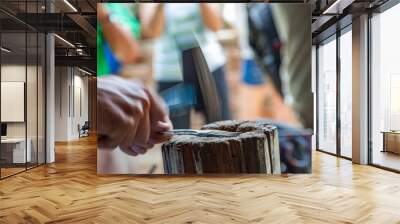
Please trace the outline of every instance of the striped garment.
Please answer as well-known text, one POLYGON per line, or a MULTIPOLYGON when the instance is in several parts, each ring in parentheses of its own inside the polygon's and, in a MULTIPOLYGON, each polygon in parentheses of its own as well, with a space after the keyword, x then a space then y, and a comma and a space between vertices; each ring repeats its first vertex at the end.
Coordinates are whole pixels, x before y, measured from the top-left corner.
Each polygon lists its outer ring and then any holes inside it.
POLYGON ((199 5, 198 3, 169 3, 164 5, 165 24, 164 33, 156 40, 154 48, 154 63, 155 79, 158 81, 181 81, 183 77, 182 72, 181 51, 192 47, 196 47, 198 42, 205 56, 206 60, 211 72, 225 64, 226 60, 222 48, 218 42, 214 33, 207 28, 203 23, 199 5))

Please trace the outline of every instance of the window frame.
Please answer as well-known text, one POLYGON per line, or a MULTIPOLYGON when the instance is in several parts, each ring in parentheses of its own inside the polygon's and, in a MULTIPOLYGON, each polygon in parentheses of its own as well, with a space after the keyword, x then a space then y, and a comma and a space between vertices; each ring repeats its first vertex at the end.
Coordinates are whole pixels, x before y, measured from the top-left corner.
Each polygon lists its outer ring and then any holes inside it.
MULTIPOLYGON (((25 59, 25 72, 24 115, 24 125, 25 133, 24 137, 25 141, 25 164, 24 169, 14 173, 5 176, 2 172, 2 168, 0 166, 0 180, 2 180, 27 171, 34 168, 38 167, 47 163, 47 109, 47 80, 46 82, 47 74, 47 33, 37 29, 25 23, 23 30, 14 31, 0 30, 0 45, 2 45, 2 33, 20 33, 21 35, 25 35, 25 59), (28 34, 36 35, 36 61, 33 63, 36 67, 36 90, 34 94, 36 95, 36 123, 36 136, 31 137, 36 139, 37 143, 36 148, 36 159, 35 163, 28 166, 27 158, 28 136, 28 118, 27 101, 28 65, 28 34), (43 116, 38 114, 39 108, 39 83, 38 79, 39 73, 39 51, 44 55, 40 55, 44 61, 41 72, 44 91, 42 93, 43 98, 42 101, 43 116), (41 155, 43 162, 39 162, 39 119, 43 124, 43 142, 42 149, 43 155, 41 155), (39 48, 39 41, 41 41, 43 50, 39 48), (42 38, 38 39, 40 35, 42 38)), ((3 66, 2 61, 3 63, 1 52, 0 54, 0 83, 1 81, 1 67, 3 66)), ((27 14, 27 1, 20 1, 25 3, 25 17, 27 14)), ((37 4, 36 11, 38 12, 39 8, 38 7, 39 1, 32 1, 37 4)), ((17 17, 9 17, 20 23, 17 17)), ((2 148, 0 143, 0 157, 2 148)), ((3 11, 0 4, 0 9, 3 11)), ((2 109, 0 104, 0 111, 2 109)), ((48 8, 46 7, 46 13, 48 8)), ((1 22, 0 27, 1 29, 1 22)))
POLYGON ((352 27, 351 16, 347 15, 332 26, 336 26, 336 31, 327 36, 323 39, 317 40, 316 47, 316 69, 315 67, 316 75, 316 137, 316 151, 322 152, 328 154, 341 158, 348 160, 352 160, 352 158, 342 155, 341 144, 341 123, 340 112, 341 96, 340 98, 341 71, 340 62, 341 58, 340 51, 340 37, 348 32, 352 32, 352 27), (336 152, 334 153, 328 151, 320 148, 319 135, 320 134, 319 125, 320 116, 319 109, 319 99, 321 91, 320 90, 319 81, 320 76, 319 71, 319 48, 321 44, 325 44, 331 41, 336 41, 336 104, 336 152))
POLYGON ((372 48, 372 43, 373 39, 372 30, 372 20, 375 14, 381 14, 395 6, 400 5, 400 0, 389 0, 381 5, 373 9, 368 11, 368 70, 367 68, 368 74, 368 111, 367 109, 368 117, 368 165, 379 168, 385 170, 397 173, 400 173, 400 170, 381 165, 373 162, 373 155, 374 151, 373 142, 373 133, 372 126, 373 120, 372 122, 373 116, 372 109, 373 105, 372 98, 373 91, 372 84, 372 80, 373 76, 372 71, 372 53, 373 55, 372 48))

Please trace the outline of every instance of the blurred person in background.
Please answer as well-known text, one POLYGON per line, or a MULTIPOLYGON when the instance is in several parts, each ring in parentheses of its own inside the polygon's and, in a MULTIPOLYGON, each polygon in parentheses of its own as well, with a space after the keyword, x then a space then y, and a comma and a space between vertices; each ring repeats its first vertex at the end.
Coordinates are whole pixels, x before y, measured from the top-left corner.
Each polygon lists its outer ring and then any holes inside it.
POLYGON ((256 86, 261 85, 265 82, 265 78, 255 61, 253 49, 251 47, 249 41, 249 28, 247 8, 247 3, 234 3, 236 4, 228 3, 223 3, 223 16, 224 20, 228 22, 235 30, 238 37, 238 42, 240 51, 241 61, 241 81, 246 84, 256 86))
POLYGON ((110 74, 118 74, 124 64, 132 64, 138 61, 140 53, 139 46, 136 40, 140 37, 140 24, 130 8, 127 4, 115 3, 103 3, 97 5, 97 66, 98 64, 97 73, 99 77, 110 74))
MULTIPOLYGON (((279 73, 282 83, 282 93, 286 104, 293 108, 294 115, 300 126, 307 129, 313 129, 313 96, 311 87, 311 10, 308 4, 272 4, 270 5, 253 3, 249 9, 249 21, 252 26, 251 39, 253 48, 257 59, 263 71, 267 72, 272 68, 266 59, 270 56, 268 48, 268 41, 270 33, 265 29, 266 22, 272 13, 282 45, 280 51, 282 62, 279 73)), ((271 123, 278 127, 281 167, 281 172, 298 173, 311 172, 311 154, 312 148, 311 140, 312 132, 299 128, 294 127, 293 124, 287 125, 272 120, 271 123)))
POLYGON ((274 17, 276 22, 279 35, 284 46, 281 52, 282 54, 282 65, 280 71, 284 86, 283 90, 285 95, 285 101, 295 110, 298 120, 302 123, 302 127, 312 129, 313 127, 313 97, 311 85, 311 25, 303 25, 311 23, 311 9, 309 4, 273 4, 272 7, 274 17))
POLYGON ((241 72, 240 101, 247 103, 238 108, 240 119, 248 119, 267 118, 287 123, 293 125, 299 125, 291 108, 283 102, 282 87, 279 70, 281 62, 280 54, 281 44, 276 28, 271 9, 271 4, 259 3, 250 4, 248 3, 225 3, 223 6, 223 15, 225 20, 234 28, 237 33, 241 59, 241 72), (260 70, 260 63, 265 63, 264 70, 260 70), (262 54, 264 58, 257 58, 256 55, 262 54), (262 33, 263 35, 253 34, 256 29, 258 33, 262 33), (253 10, 247 10, 250 6, 253 10))
POLYGON ((247 3, 223 3, 223 18, 233 28, 238 39, 238 45, 240 52, 240 77, 239 102, 246 102, 246 104, 238 103, 237 116, 240 119, 255 119, 261 117, 262 106, 262 102, 266 94, 266 90, 265 86, 267 78, 264 75, 255 61, 253 51, 249 43, 249 31, 247 11, 247 3), (253 100, 248 101, 249 97, 253 100))
POLYGON ((260 4, 250 4, 249 16, 250 20, 247 20, 249 28, 248 28, 250 35, 248 35, 249 41, 251 46, 257 55, 262 55, 263 57, 259 59, 261 64, 265 65, 265 69, 268 76, 274 84, 275 89, 281 97, 283 95, 282 90, 282 86, 280 74, 281 60, 281 54, 282 43, 280 39, 272 13, 271 4, 266 4, 262 3, 260 4), (263 34, 259 38, 253 39, 254 35, 251 34, 256 29, 263 34), (258 48, 261 44, 262 48, 258 48))
MULTIPOLYGON (((158 83, 158 91, 161 92, 183 82, 182 65, 182 51, 200 45, 208 65, 216 84, 219 99, 221 103, 222 117, 223 120, 231 119, 231 114, 229 105, 228 88, 225 77, 224 67, 226 60, 222 49, 216 37, 215 32, 222 28, 223 23, 215 4, 203 3, 143 3, 140 7, 140 16, 142 25, 143 37, 156 38, 154 48, 154 59, 153 63, 155 78, 158 83)), ((190 107, 187 111, 177 116, 172 115, 171 119, 175 128, 190 128, 190 107)), ((203 110, 201 105, 208 102, 199 102, 200 106, 195 109, 203 110)))
POLYGON ((136 62, 139 54, 139 50, 138 45, 135 39, 139 37, 140 33, 140 27, 138 21, 126 5, 117 3, 109 3, 105 4, 98 4, 98 10, 97 21, 98 19, 97 46, 98 51, 97 60, 98 73, 97 90, 98 128, 97 132, 98 136, 98 146, 103 149, 111 149, 109 150, 99 150, 102 156, 98 156, 98 159, 105 160, 102 164, 112 170, 121 163, 123 163, 123 156, 114 153, 113 149, 118 147, 127 154, 132 155, 144 154, 150 148, 155 144, 168 140, 169 136, 166 136, 160 133, 172 129, 168 116, 168 112, 161 98, 159 97, 138 80, 124 78, 114 75, 108 76, 114 72, 112 66, 114 60, 122 64, 128 64, 136 62))
POLYGON ((311 14, 311 10, 306 4, 263 4, 253 3, 249 9, 249 19, 252 30, 250 37, 251 45, 255 53, 257 59, 264 72, 277 73, 281 81, 281 89, 280 93, 283 94, 285 104, 289 105, 293 110, 295 119, 299 125, 305 128, 313 128, 313 96, 311 90, 311 33, 310 26, 305 26, 304 24, 310 23, 311 14), (271 55, 268 43, 270 32, 266 31, 266 22, 270 19, 271 13, 277 29, 280 41, 282 44, 280 51, 281 64, 278 71, 270 64, 268 59, 271 55), (271 70, 276 72, 270 72, 271 70))

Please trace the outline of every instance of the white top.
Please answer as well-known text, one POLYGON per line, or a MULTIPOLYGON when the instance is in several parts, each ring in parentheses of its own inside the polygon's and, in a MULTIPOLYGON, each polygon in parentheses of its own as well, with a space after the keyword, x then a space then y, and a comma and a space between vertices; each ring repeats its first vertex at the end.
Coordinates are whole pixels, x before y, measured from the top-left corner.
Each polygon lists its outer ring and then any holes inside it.
POLYGON ((253 51, 249 43, 249 29, 248 22, 247 3, 234 3, 236 4, 229 3, 225 3, 224 8, 223 15, 225 20, 229 22, 235 29, 238 33, 239 39, 239 45, 242 59, 253 59, 254 55, 253 51))
POLYGON ((198 3, 169 3, 164 5, 165 25, 164 32, 161 37, 156 40, 154 48, 154 63, 155 79, 158 81, 181 81, 183 78, 181 61, 182 61, 181 51, 193 47, 197 46, 197 42, 199 43, 211 72, 212 72, 225 64, 226 60, 222 48, 218 42, 215 34, 204 25, 201 15, 200 8, 198 3))

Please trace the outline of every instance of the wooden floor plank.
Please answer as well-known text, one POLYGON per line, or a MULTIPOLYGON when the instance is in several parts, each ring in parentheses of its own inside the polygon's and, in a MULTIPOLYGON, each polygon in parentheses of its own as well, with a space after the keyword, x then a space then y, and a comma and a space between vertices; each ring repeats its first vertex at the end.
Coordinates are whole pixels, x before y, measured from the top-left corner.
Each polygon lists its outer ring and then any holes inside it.
POLYGON ((68 144, 58 144, 56 150, 56 163, 40 167, 0 181, 0 223, 179 223, 400 223, 400 175, 368 166, 355 165, 348 161, 318 152, 313 152, 313 174, 307 175, 270 176, 255 175, 251 176, 203 177, 189 177, 100 176, 96 175, 96 143, 94 138, 87 138, 68 144))

